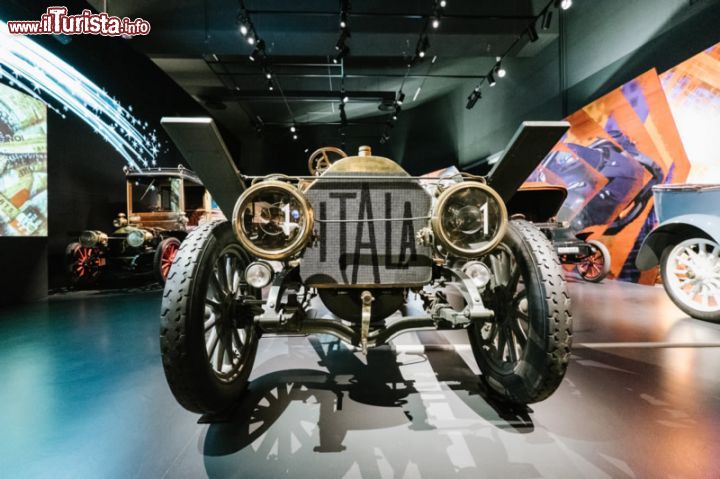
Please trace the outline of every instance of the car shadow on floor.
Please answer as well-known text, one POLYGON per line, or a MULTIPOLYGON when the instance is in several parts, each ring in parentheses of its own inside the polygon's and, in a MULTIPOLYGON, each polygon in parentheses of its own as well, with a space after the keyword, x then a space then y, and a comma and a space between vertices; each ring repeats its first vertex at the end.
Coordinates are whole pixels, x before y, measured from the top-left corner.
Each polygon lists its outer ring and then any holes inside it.
POLYGON ((415 362, 427 362, 433 371, 438 388, 458 392, 463 401, 478 417, 499 428, 521 433, 531 432, 534 428, 529 407, 510 408, 489 394, 480 379, 456 352, 431 352, 421 355, 405 355, 406 363, 400 363, 395 352, 387 348, 372 349, 368 352, 365 363, 355 353, 336 340, 325 342, 311 336, 310 341, 318 355, 319 365, 326 368, 328 372, 309 369, 286 370, 269 373, 252 381, 243 400, 233 412, 210 426, 206 434, 203 448, 205 456, 224 456, 243 450, 260 438, 277 422, 282 419, 285 428, 288 420, 295 422, 286 433, 297 437, 305 435, 297 422, 306 421, 307 417, 293 417, 289 411, 294 402, 319 404, 319 418, 317 422, 319 444, 312 445, 314 453, 345 451, 344 441, 349 431, 363 431, 407 425, 409 429, 418 431, 435 429, 428 417, 428 407, 423 401, 415 380, 405 379, 399 367, 415 362))

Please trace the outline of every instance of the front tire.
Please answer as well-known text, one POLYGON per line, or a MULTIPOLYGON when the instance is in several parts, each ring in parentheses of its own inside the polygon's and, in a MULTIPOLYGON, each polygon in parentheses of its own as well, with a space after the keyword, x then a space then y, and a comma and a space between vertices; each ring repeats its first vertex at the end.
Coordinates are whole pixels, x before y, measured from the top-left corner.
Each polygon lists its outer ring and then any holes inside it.
POLYGON ((494 311, 495 317, 492 322, 472 325, 468 330, 473 352, 482 374, 481 378, 492 392, 512 404, 528 404, 544 400, 556 390, 565 375, 570 355, 572 322, 570 311, 570 301, 561 265, 552 244, 541 231, 527 221, 511 221, 501 245, 483 259, 493 272, 493 279, 487 286, 482 296, 486 306, 494 311))
POLYGON ((716 322, 720 321, 720 245, 710 239, 702 238, 691 238, 672 246, 668 246, 663 252, 660 267, 664 287, 669 297, 685 314, 698 319, 716 322))
POLYGON ((195 229, 181 244, 169 273, 165 286, 161 312, 160 344, 165 375, 173 395, 184 408, 202 414, 216 414, 226 411, 239 401, 246 388, 258 346, 259 332, 253 322, 255 312, 251 300, 259 298, 259 292, 244 283, 243 273, 250 259, 236 240, 229 221, 209 223, 195 229))

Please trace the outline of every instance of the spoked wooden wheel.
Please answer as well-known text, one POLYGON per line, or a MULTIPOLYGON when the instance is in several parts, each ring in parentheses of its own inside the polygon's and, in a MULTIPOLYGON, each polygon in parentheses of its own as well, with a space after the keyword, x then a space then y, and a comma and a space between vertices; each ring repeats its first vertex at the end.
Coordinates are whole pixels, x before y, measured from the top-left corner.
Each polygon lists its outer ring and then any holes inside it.
POLYGON ((670 297, 680 309, 690 316, 711 321, 720 321, 720 245, 708 239, 700 238, 693 238, 684 241, 673 247, 668 247, 664 253, 661 263, 661 270, 664 286, 670 297))
POLYGON ((527 291, 516 259, 511 250, 505 245, 500 245, 496 251, 487 258, 497 282, 494 291, 493 297, 489 299, 489 306, 495 313, 495 321, 491 323, 485 323, 481 331, 483 342, 483 346, 494 367, 500 370, 513 369, 527 344, 529 328, 527 291))
POLYGON ((609 272, 610 268, 610 255, 606 246, 598 241, 592 240, 587 242, 591 246, 592 250, 590 255, 582 259, 577 265, 577 271, 584 280, 597 283, 603 280, 609 272))
POLYGON ((493 273, 493 278, 482 293, 484 304, 494 312, 494 319, 471 325, 468 330, 470 342, 484 381, 492 392, 509 402, 523 404, 541 401, 550 395, 560 384, 565 373, 570 354, 572 322, 569 309, 570 303, 562 269, 553 246, 540 230, 529 222, 513 220, 509 225, 507 232, 500 245, 482 259, 493 273))
POLYGON ((164 284, 167 279, 172 264, 176 256, 181 243, 179 239, 173 237, 169 237, 161 241, 155 253, 154 268, 157 279, 164 284))
POLYGON ((332 163, 338 159, 347 157, 347 154, 341 149, 334 147, 322 147, 313 152, 310 156, 308 162, 308 168, 311 174, 315 176, 321 174, 332 165, 332 163), (332 161, 329 155, 331 153, 339 157, 332 161))
POLYGON ((98 280, 102 266, 102 259, 95 248, 85 247, 76 242, 67 246, 66 251, 66 257, 68 270, 72 283, 77 285, 84 284, 93 284, 98 280))
POLYGON ((239 245, 230 245, 225 248, 216 261, 211 273, 205 297, 205 311, 204 332, 207 357, 214 372, 220 381, 232 381, 244 364, 248 350, 248 339, 252 333, 254 312, 253 306, 249 306, 246 301, 256 298, 256 292, 246 284, 242 276, 248 264, 239 245))
POLYGON ((178 402, 188 410, 200 413, 221 413, 235 405, 245 391, 258 346, 259 332, 254 323, 254 316, 261 311, 257 305, 259 292, 244 283, 244 271, 250 259, 238 243, 229 222, 221 220, 195 228, 181 244, 165 285, 161 314, 160 342, 165 374, 170 388, 178 402))

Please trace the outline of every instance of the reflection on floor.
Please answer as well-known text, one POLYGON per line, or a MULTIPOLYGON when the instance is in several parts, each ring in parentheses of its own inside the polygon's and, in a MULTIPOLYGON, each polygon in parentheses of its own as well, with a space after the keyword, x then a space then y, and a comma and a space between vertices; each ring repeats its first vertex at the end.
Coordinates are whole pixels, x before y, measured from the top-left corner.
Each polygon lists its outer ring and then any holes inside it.
MULTIPOLYGON (((162 375, 157 334, 160 291, 139 291, 129 294, 87 293, 55 296, 49 303, 0 313, 0 405, 0 474, 4 477, 159 477, 330 477, 335 478, 444 477, 592 478, 613 477, 720 477, 720 326, 688 319, 666 299, 663 289, 609 282, 599 285, 572 283, 576 345, 570 371, 558 392, 546 401, 521 410, 509 410, 489 400, 477 381, 478 370, 466 347, 411 355, 376 349, 365 358, 328 337, 263 338, 249 393, 228 424, 197 425, 198 417, 181 409, 171 396, 162 375)), ((405 344, 467 344, 466 336, 457 332, 408 335, 398 339, 405 344)))

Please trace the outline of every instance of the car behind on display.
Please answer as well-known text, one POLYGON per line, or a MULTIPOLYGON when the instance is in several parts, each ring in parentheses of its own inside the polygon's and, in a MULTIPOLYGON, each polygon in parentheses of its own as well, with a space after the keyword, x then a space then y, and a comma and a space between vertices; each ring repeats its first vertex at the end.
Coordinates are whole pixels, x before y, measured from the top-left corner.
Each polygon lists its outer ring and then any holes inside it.
POLYGON ((193 228, 222 216, 218 209, 213 210, 211 197, 195 173, 180 166, 176 168, 150 168, 137 171, 126 170, 127 213, 119 213, 114 220, 112 233, 94 230, 87 230, 81 233, 77 242, 70 243, 66 249, 66 262, 72 285, 87 286, 94 284, 105 274, 119 276, 131 274, 153 273, 155 278, 163 284, 166 280, 170 267, 181 242, 193 228))
POLYGON ((637 257, 636 264, 639 269, 646 270, 659 265, 664 288, 674 303, 689 316, 705 320, 720 321, 720 185, 704 185, 681 184, 654 186, 655 210, 660 223, 645 239, 637 257))
POLYGON ((603 243, 597 240, 587 240, 591 233, 583 231, 579 232, 572 228, 569 222, 557 220, 558 213, 567 196, 567 189, 559 185, 552 185, 544 183, 528 182, 521 187, 508 203, 508 210, 511 216, 518 214, 534 223, 538 228, 542 230, 555 247, 562 264, 567 265, 572 265, 583 280, 590 282, 598 283, 606 278, 610 270, 611 260, 609 251, 603 243))
MULTIPOLYGON (((401 333, 420 330, 466 329, 484 382, 492 393, 508 404, 528 404, 550 397, 562 380, 569 360, 571 341, 570 303, 561 266, 553 247, 543 233, 526 220, 509 221, 503 197, 482 177, 464 173, 439 178, 413 177, 391 159, 372 155, 369 147, 361 147, 357 156, 349 157, 339 149, 324 147, 310 155, 308 176, 269 175, 260 177, 240 176, 232 165, 224 175, 217 172, 232 160, 199 161, 198 150, 216 154, 225 148, 186 144, 190 141, 203 141, 216 132, 211 119, 163 119, 163 124, 195 169, 212 164, 203 178, 224 210, 233 204, 231 220, 208 223, 194 230, 182 244, 173 263, 164 292, 161 313, 161 351, 166 378, 175 397, 186 409, 211 416, 233 408, 245 391, 261 334, 330 334, 363 351, 386 344, 401 333), (235 173, 239 198, 219 194, 232 186, 212 188, 235 173), (412 299, 422 306, 417 314, 400 314, 412 299)), ((521 144, 529 147, 538 128, 550 145, 566 131, 567 123, 524 130, 521 144)), ((550 146, 539 146, 545 151, 533 156, 531 170, 550 146)))

